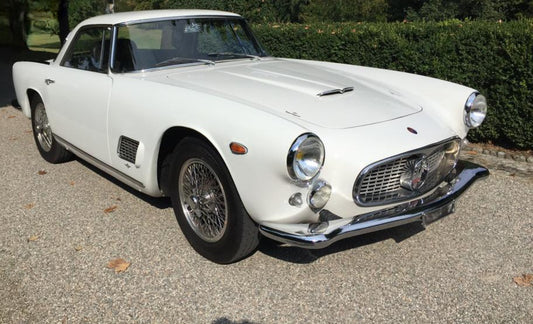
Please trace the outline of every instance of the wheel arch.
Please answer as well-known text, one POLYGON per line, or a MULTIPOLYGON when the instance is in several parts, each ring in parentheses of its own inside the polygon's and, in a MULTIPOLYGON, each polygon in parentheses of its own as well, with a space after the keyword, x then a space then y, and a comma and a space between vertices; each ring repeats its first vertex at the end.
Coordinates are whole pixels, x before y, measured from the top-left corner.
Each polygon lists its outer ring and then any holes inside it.
POLYGON ((43 97, 39 91, 33 88, 28 88, 26 91, 26 95, 24 99, 24 102, 20 103, 19 101, 19 103, 21 106, 25 115, 29 118, 31 118, 31 108, 32 110, 31 104, 34 98, 40 98, 40 100, 43 100, 43 97))
POLYGON ((168 129, 162 134, 157 161, 157 179, 160 190, 167 196, 169 192, 168 183, 164 180, 169 178, 168 176, 169 166, 167 157, 173 152, 175 148, 181 141, 187 137, 193 137, 202 140, 214 150, 222 159, 224 162, 224 159, 216 147, 208 138, 198 131, 191 128, 180 126, 176 126, 168 129))

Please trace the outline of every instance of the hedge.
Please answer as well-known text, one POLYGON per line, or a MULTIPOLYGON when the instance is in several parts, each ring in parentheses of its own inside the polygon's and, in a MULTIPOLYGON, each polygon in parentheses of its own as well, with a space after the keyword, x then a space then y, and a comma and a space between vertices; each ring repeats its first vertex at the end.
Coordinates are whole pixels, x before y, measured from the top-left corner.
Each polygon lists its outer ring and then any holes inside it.
POLYGON ((486 122, 479 128, 469 133, 470 140, 480 142, 488 142, 512 148, 533 149, 533 20, 526 20, 507 22, 459 21, 455 20, 438 23, 351 23, 303 25, 299 24, 283 24, 255 25, 253 28, 260 41, 270 54, 274 56, 329 61, 390 69, 430 76, 466 85, 477 89, 487 97, 489 104, 489 112, 486 122))

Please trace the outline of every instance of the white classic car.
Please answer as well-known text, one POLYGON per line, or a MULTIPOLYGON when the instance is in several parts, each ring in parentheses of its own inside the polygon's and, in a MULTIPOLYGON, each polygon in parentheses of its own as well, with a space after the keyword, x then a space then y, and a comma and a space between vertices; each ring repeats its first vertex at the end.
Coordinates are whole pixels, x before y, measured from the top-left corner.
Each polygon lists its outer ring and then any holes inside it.
POLYGON ((256 249, 261 236, 303 248, 323 248, 338 240, 412 222, 429 223, 454 211, 454 202, 475 180, 489 174, 484 167, 457 160, 468 131, 483 122, 487 107, 485 98, 475 90, 456 84, 411 74, 358 66, 271 57, 262 49, 242 17, 233 13, 202 10, 164 10, 110 14, 87 19, 74 29, 55 60, 47 63, 17 62, 12 69, 18 101, 25 115, 31 117, 36 145, 43 158, 52 163, 68 161, 74 154, 149 196, 169 196, 182 231, 194 249, 206 258, 218 263, 230 263, 246 257, 256 249))

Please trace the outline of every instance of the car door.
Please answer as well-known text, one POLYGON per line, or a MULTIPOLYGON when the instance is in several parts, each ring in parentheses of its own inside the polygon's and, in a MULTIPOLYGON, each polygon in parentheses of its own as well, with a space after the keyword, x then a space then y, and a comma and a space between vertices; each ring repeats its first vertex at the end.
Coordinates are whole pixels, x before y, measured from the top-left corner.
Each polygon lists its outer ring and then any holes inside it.
POLYGON ((110 160, 107 139, 107 118, 109 97, 112 85, 112 80, 108 72, 111 29, 107 26, 88 26, 78 31, 61 61, 57 63, 56 68, 50 69, 50 77, 46 80, 49 102, 47 102, 49 119, 55 134, 79 149, 105 163, 109 164, 110 160))

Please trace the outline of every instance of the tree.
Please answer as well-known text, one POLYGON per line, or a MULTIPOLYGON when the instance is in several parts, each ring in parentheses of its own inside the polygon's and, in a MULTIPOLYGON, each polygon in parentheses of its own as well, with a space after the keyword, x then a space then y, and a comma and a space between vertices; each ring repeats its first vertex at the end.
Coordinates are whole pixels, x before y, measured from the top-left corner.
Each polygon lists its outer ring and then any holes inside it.
POLYGON ((62 45, 64 44, 70 30, 69 25, 69 20, 68 9, 69 1, 67 0, 60 0, 58 6, 57 13, 57 17, 59 24, 59 37, 62 45))
POLYGON ((8 0, 8 13, 9 25, 12 37, 12 45, 19 48, 26 49, 28 48, 26 43, 29 26, 30 22, 28 18, 29 8, 29 4, 27 0, 8 0))
POLYGON ((453 18, 460 19, 503 20, 509 20, 533 16, 533 0, 422 0, 414 6, 407 8, 407 16, 408 20, 440 21, 453 18))
POLYGON ((309 22, 325 21, 330 22, 359 21, 386 21, 387 17, 387 11, 388 5, 386 0, 311 0, 304 10, 304 21, 309 22))

